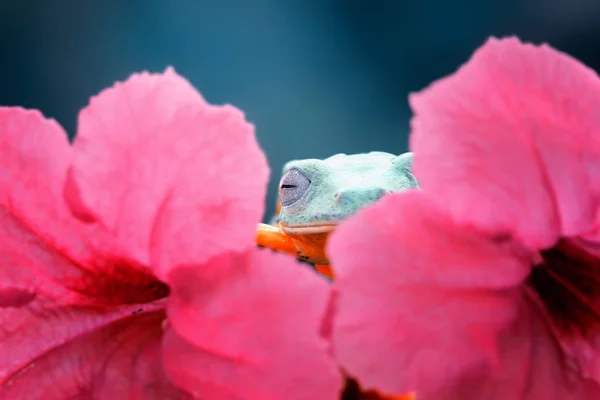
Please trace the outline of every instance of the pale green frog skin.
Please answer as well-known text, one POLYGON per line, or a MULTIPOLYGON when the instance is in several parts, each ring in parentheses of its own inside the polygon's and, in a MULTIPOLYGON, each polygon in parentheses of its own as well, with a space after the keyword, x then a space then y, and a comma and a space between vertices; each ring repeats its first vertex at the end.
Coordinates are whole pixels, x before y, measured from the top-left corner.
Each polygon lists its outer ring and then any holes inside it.
POLYGON ((273 224, 279 226, 281 232, 290 235, 302 235, 329 232, 341 221, 354 214, 362 208, 375 202, 386 194, 420 187, 412 171, 413 153, 409 152, 396 156, 388 152, 373 152, 349 155, 337 154, 325 159, 309 159, 290 161, 284 166, 279 188, 278 214, 274 218, 273 224))

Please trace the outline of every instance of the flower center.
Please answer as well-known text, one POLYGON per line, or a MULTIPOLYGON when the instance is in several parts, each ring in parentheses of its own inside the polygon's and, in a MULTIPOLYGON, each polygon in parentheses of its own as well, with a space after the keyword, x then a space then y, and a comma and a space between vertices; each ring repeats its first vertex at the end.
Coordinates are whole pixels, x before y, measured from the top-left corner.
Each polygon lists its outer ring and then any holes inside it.
POLYGON ((353 378, 346 377, 346 380, 344 389, 340 399, 345 400, 415 400, 416 396, 412 393, 401 395, 383 395, 377 391, 373 390, 369 390, 365 391, 361 388, 358 382, 353 378))
POLYGON ((131 260, 118 259, 104 260, 100 258, 95 260, 93 268, 87 269, 82 269, 82 275, 79 279, 70 281, 66 285, 72 290, 78 292, 92 300, 94 304, 103 305, 119 305, 147 303, 167 297, 169 293, 169 288, 166 284, 159 280, 145 267, 131 260))
POLYGON ((587 336, 600 332, 600 258, 592 254, 572 240, 568 239, 561 239, 556 246, 541 253, 541 262, 534 267, 529 279, 529 283, 536 291, 547 308, 551 317, 559 329, 568 334, 579 334, 587 336))

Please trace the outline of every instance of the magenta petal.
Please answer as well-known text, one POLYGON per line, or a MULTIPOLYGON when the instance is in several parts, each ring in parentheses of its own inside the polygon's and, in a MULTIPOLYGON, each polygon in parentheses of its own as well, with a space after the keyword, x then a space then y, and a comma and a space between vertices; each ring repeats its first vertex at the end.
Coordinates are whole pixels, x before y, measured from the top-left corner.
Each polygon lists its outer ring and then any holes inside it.
POLYGON ((47 120, 38 110, 25 110, 21 108, 0 107, 0 209, 19 220, 47 241, 73 257, 82 257, 85 250, 76 232, 81 227, 72 217, 62 198, 62 191, 67 169, 72 157, 72 153, 66 133, 54 120, 47 120))
POLYGON ((345 222, 332 235, 326 252, 332 258, 337 284, 345 285, 348 277, 348 283, 377 293, 380 285, 397 287, 413 285, 432 284, 450 288, 511 288, 520 285, 527 277, 530 271, 530 255, 510 242, 502 243, 502 237, 495 241, 480 236, 477 231, 460 230, 447 215, 437 208, 433 200, 423 191, 412 191, 388 195, 377 204, 345 222), (418 262, 419 268, 409 267, 418 262), (442 231, 446 234, 431 234, 442 231), (372 263, 380 268, 371 267, 372 263), (362 275, 364 280, 357 279, 362 275))
MULTIPOLYGON (((4 337, 3 341, 9 340, 20 347, 26 347, 26 341, 34 345, 37 340, 48 345, 38 345, 41 351, 19 370, 12 370, 10 375, 3 377, 0 386, 0 399, 54 400, 91 398, 101 400, 126 399, 162 400, 191 399, 191 397, 173 386, 167 378, 163 370, 161 347, 162 334, 161 321, 164 316, 162 312, 135 317, 76 333, 67 334, 66 326, 73 325, 68 320, 74 318, 91 326, 97 322, 91 313, 86 316, 76 309, 62 309, 64 319, 58 319, 50 309, 46 314, 46 325, 55 323, 55 328, 36 325, 44 331, 36 334, 34 327, 19 331, 21 343, 4 337)), ((2 357, 12 357, 14 353, 3 348, 2 357)), ((13 365, 17 364, 17 358, 11 358, 13 365)), ((29 309, 40 313, 44 311, 29 309)))
POLYGON ((53 121, 44 119, 39 112, 13 108, 0 108, 0 269, 0 398, 41 400, 90 398, 99 399, 183 399, 188 398, 172 386, 162 370, 160 342, 165 311, 161 301, 135 305, 135 300, 151 296, 158 281, 152 278, 145 269, 119 258, 115 252, 116 248, 105 233, 74 218, 63 201, 63 185, 72 153, 64 131, 53 121))
POLYGON ((62 188, 72 153, 65 133, 55 121, 45 119, 40 112, 14 108, 0 108, 0 206, 0 296, 2 304, 9 310, 27 305, 35 299, 39 290, 69 299, 76 295, 64 289, 64 279, 81 279, 83 271, 73 268, 72 263, 89 257, 90 250, 81 238, 85 228, 73 218, 62 200, 62 188))
POLYGON ((412 125, 411 149, 415 152, 414 169, 422 188, 436 194, 436 200, 458 220, 495 234, 513 235, 529 247, 537 249, 550 247, 559 236, 570 236, 582 233, 590 228, 596 213, 600 196, 600 118, 597 111, 600 100, 600 80, 594 72, 576 60, 547 46, 524 45, 516 39, 491 39, 476 52, 471 60, 454 74, 435 83, 421 92, 410 97, 410 103, 415 115, 412 125))
POLYGON ((35 218, 37 214, 48 214, 52 211, 54 216, 65 210, 54 211, 61 203, 62 186, 72 153, 66 133, 54 120, 46 119, 38 110, 27 110, 16 107, 0 107, 0 170, 0 205, 14 209, 20 207, 27 210, 27 215, 31 218, 35 218))
MULTIPOLYGON (((101 291, 104 276, 75 263, 44 237, 38 236, 20 221, 0 207, 0 399, 12 399, 45 400, 75 398, 113 399, 117 398, 138 399, 188 399, 186 395, 174 388, 163 372, 160 345, 163 321, 165 317, 164 306, 161 302, 121 305, 107 303, 101 291)), ((111 289, 119 287, 108 282, 107 293, 112 295, 108 301, 120 300, 111 289)), ((136 298, 136 286, 130 286, 128 296, 136 298)))
POLYGON ((196 149, 178 172, 162 205, 153 229, 151 251, 153 262, 159 269, 156 273, 164 277, 168 268, 180 265, 200 263, 214 256, 230 251, 243 251, 255 245, 256 225, 261 219, 264 212, 265 197, 269 171, 266 159, 255 138, 253 126, 246 122, 242 113, 232 106, 210 107, 193 121, 196 126, 202 128, 194 138, 196 149))
POLYGON ((266 251, 253 249, 245 253, 222 255, 199 267, 179 268, 172 271, 169 278, 172 289, 168 310, 172 331, 166 334, 164 354, 167 371, 177 385, 200 397, 213 400, 232 399, 262 400, 267 399, 338 399, 342 386, 342 378, 330 355, 327 341, 318 335, 329 299, 329 286, 323 279, 288 257, 266 251))
POLYGON ((336 278, 334 285, 337 295, 336 312, 333 324, 333 351, 339 363, 367 389, 375 389, 387 394, 399 394, 416 391, 419 399, 530 399, 563 398, 586 399, 588 394, 600 395, 598 385, 572 373, 540 308, 532 300, 524 285, 530 266, 524 252, 512 244, 482 237, 474 231, 461 229, 436 208, 425 192, 416 191, 390 195, 343 223, 330 239, 328 253, 333 262, 336 278))
POLYGON ((224 249, 239 249, 247 247, 252 243, 255 225, 261 219, 268 168, 264 157, 256 143, 252 125, 246 122, 242 113, 230 106, 209 106, 195 89, 170 68, 162 74, 137 74, 94 97, 80 115, 78 133, 74 144, 75 158, 66 190, 66 197, 73 210, 82 220, 98 222, 116 235, 132 257, 148 265, 153 254, 152 264, 158 263, 161 267, 217 254, 224 249))

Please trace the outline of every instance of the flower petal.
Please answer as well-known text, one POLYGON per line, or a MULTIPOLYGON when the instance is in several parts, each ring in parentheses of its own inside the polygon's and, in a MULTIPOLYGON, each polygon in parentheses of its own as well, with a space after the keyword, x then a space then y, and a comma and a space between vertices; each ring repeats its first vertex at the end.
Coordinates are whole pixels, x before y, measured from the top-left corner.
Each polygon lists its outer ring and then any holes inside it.
POLYGON ((329 353, 327 341, 319 335, 329 296, 329 286, 324 279, 287 256, 257 249, 252 249, 245 253, 221 255, 201 267, 177 268, 170 273, 169 282, 172 288, 168 309, 172 330, 166 334, 164 354, 167 371, 176 384, 201 398, 220 399, 338 399, 342 386, 343 380, 329 353))
POLYGON ((78 134, 74 143, 75 157, 66 191, 69 204, 83 220, 99 222, 113 232, 129 251, 131 256, 144 264, 157 263, 162 266, 193 261, 198 262, 225 249, 239 250, 252 244, 256 223, 261 219, 268 169, 264 156, 256 144, 252 125, 246 122, 242 113, 231 106, 212 106, 207 104, 193 87, 170 68, 163 74, 136 74, 126 81, 102 92, 80 113, 78 134))
POLYGON ((490 39, 483 47, 476 51, 471 60, 454 74, 435 83, 420 93, 409 96, 415 116, 412 122, 411 148, 414 152, 414 170, 422 188, 436 194, 436 199, 458 220, 490 232, 515 236, 529 247, 537 249, 550 247, 558 237, 578 234, 590 228, 597 209, 600 190, 600 182, 597 178, 600 168, 600 115, 597 110, 600 99, 600 80, 594 72, 576 60, 547 46, 524 45, 516 39, 490 39))
MULTIPOLYGON (((0 207, 0 327, 0 399, 55 399, 91 397, 99 399, 121 398, 125 392, 129 398, 183 399, 187 397, 177 391, 163 373, 160 346, 161 325, 164 318, 164 305, 159 302, 139 304, 118 304, 120 300, 140 298, 144 293, 145 286, 127 285, 106 278, 110 270, 104 274, 75 263, 48 242, 46 237, 38 237, 20 221, 0 207)), ((137 278, 134 274, 116 276, 125 279, 137 278)))
POLYGON ((118 251, 105 233, 74 218, 63 201, 62 189, 72 153, 64 131, 53 121, 44 119, 40 112, 13 108, 0 108, 0 263, 0 399, 53 399, 81 398, 84 389, 88 390, 87 398, 115 398, 114 390, 140 397, 149 398, 138 394, 149 385, 173 389, 164 376, 159 374, 162 365, 153 360, 151 364, 138 352, 145 349, 146 339, 161 330, 161 320, 154 322, 153 330, 147 319, 164 318, 164 306, 156 303, 135 304, 153 298, 159 288, 166 288, 141 267, 118 258, 118 251), (132 379, 119 382, 113 377, 125 371, 132 379), (120 340, 125 334, 130 342, 126 343, 120 340))
POLYGON ((62 187, 71 157, 71 152, 65 132, 55 121, 45 119, 40 112, 18 108, 0 108, 0 216, 0 326, 7 327, 11 319, 5 316, 11 313, 10 309, 24 306, 35 300, 40 291, 68 299, 74 295, 65 289, 64 280, 82 278, 84 272, 72 267, 72 263, 87 258, 89 250, 82 240, 79 229, 83 227, 71 216, 62 199, 62 187))
MULTIPOLYGON (((192 397, 173 386, 167 378, 163 369, 161 349, 162 330, 161 322, 164 317, 164 311, 117 321, 98 329, 75 335, 63 343, 56 339, 53 346, 40 353, 21 369, 12 372, 0 386, 0 398, 7 399, 54 400, 87 398, 102 399, 146 399, 151 400, 174 399, 191 399, 192 397)), ((56 324, 54 329, 45 329, 45 333, 51 335, 62 335, 60 321, 55 321, 49 313, 46 324, 56 324)), ((35 332, 32 327, 26 330, 29 335, 21 339, 33 344, 36 340, 45 341, 42 335, 30 336, 35 332)), ((82 318, 82 314, 73 308, 73 317, 82 318)), ((88 313, 88 323, 93 321, 92 315, 88 313)), ((3 357, 12 355, 3 351, 3 357)), ((19 347, 27 347, 21 341, 19 347)))
POLYGON ((352 275, 349 281, 365 290, 370 287, 374 294, 379 291, 379 284, 394 287, 413 285, 432 284, 450 288, 511 288, 521 284, 527 277, 530 271, 530 254, 511 242, 502 242, 500 237, 496 241, 480 236, 477 232, 466 229, 460 230, 445 213, 438 208, 428 194, 420 190, 388 194, 372 207, 366 208, 359 218, 350 218, 333 233, 327 248, 327 255, 334 258, 332 263, 336 277, 336 284, 345 284, 347 275, 352 275), (359 273, 371 278, 364 281, 354 280, 359 273), (419 263, 419 268, 408 268, 409 264, 419 263), (383 267, 371 269, 371 264, 383 267), (444 231, 445 235, 430 233, 444 231))
POLYGON ((81 242, 73 232, 77 227, 62 199, 62 191, 67 169, 71 159, 72 153, 66 133, 54 120, 45 119, 39 111, 12 107, 0 107, 0 209, 18 219, 48 241, 70 253, 81 251, 81 242))
MULTIPOLYGON (((335 269, 336 310, 333 325, 333 351, 339 363, 367 389, 375 389, 386 394, 417 392, 417 399, 524 399, 563 398, 585 388, 588 383, 571 376, 556 342, 537 305, 533 304, 522 284, 529 269, 527 259, 519 248, 507 243, 498 243, 457 227, 450 219, 437 209, 424 190, 390 195, 346 221, 333 233, 327 250, 335 269)), ((600 394, 599 388, 591 383, 594 394, 600 394)))

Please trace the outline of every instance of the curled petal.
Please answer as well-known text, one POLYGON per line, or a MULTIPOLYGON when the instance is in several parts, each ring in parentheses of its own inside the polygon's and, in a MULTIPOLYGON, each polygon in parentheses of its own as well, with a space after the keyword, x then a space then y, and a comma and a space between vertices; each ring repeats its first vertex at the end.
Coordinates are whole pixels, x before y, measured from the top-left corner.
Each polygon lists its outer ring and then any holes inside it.
POLYGON ((268 176, 266 161, 256 142, 252 125, 246 122, 242 113, 231 106, 210 106, 190 84, 169 68, 163 74, 135 74, 128 80, 102 92, 80 113, 78 133, 74 143, 75 156, 66 189, 66 197, 72 209, 82 220, 99 223, 115 234, 134 258, 145 264, 157 264, 159 276, 162 269, 177 263, 199 262, 225 249, 241 250, 252 243, 255 226, 262 216, 265 186, 268 176))
POLYGON ((220 399, 338 399, 342 385, 342 378, 329 353, 328 342, 319 335, 329 296, 329 287, 325 280, 287 256, 253 249, 245 253, 220 255, 200 267, 183 267, 172 270, 169 279, 173 291, 169 301, 168 311, 172 329, 165 338, 164 355, 168 373, 176 384, 201 398, 220 399))
POLYGON ((515 38, 501 40, 491 39, 474 54, 470 61, 454 74, 435 83, 421 92, 410 96, 410 103, 415 115, 412 124, 411 148, 414 152, 414 170, 422 188, 436 194, 436 201, 447 209, 455 219, 494 234, 513 235, 529 247, 535 249, 548 248, 561 236, 572 236, 589 230, 594 219, 600 193, 600 182, 597 178, 600 168, 600 117, 597 110, 600 99, 600 80, 594 72, 576 60, 545 45, 539 47, 521 43, 515 38))

